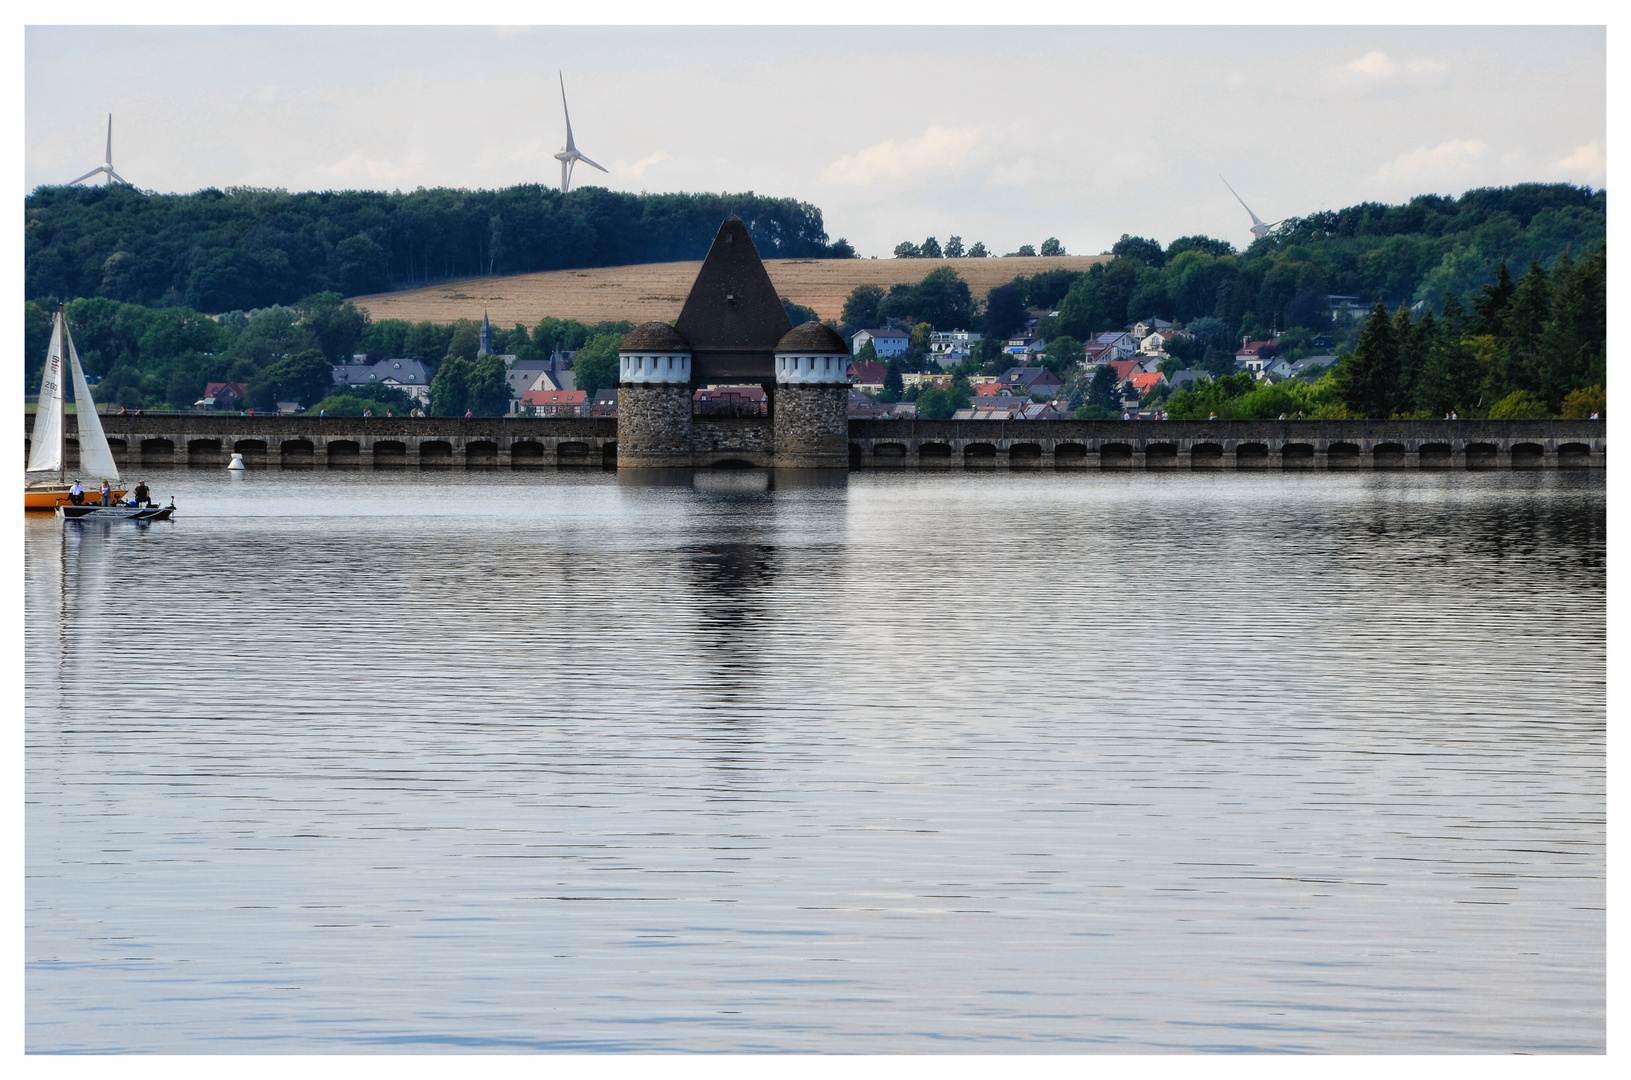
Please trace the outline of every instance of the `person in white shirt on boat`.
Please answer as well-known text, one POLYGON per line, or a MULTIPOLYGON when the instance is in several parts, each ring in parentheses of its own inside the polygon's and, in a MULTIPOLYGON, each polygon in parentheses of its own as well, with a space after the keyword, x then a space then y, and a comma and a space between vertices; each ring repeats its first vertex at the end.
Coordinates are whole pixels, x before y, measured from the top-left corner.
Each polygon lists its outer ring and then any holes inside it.
POLYGON ((76 478, 69 492, 69 498, 72 503, 79 506, 83 501, 84 491, 80 481, 76 478))
POLYGON ((104 506, 111 506, 111 489, 107 480, 103 478, 100 489, 100 503, 104 506))

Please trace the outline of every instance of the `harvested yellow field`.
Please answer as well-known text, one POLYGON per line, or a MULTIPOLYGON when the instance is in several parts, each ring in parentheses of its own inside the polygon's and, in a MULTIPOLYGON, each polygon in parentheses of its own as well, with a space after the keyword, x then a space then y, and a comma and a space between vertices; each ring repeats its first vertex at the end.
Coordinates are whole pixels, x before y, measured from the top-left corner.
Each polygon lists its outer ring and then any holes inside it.
MULTIPOLYGON (((465 279, 419 289, 353 298, 374 320, 395 319, 448 323, 460 318, 480 319, 485 304, 493 324, 507 327, 519 323, 530 327, 546 316, 577 319, 581 322, 675 320, 701 265, 700 260, 465 279)), ((951 266, 968 283, 975 298, 983 300, 992 287, 1052 269, 1084 270, 1109 256, 1058 256, 972 259, 931 259, 767 260, 765 266, 781 297, 815 310, 823 319, 838 319, 846 299, 856 287, 867 283, 887 289, 897 283, 914 284, 938 266, 951 266)))

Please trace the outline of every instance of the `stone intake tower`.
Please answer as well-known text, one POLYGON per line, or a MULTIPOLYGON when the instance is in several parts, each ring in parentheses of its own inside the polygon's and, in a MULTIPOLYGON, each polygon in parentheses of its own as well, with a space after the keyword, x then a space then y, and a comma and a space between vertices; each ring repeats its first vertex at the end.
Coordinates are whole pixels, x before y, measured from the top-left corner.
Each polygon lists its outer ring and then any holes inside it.
POLYGON ((744 224, 734 214, 722 224, 675 324, 648 321, 629 333, 620 348, 617 460, 619 469, 692 467, 727 463, 792 468, 848 468, 847 422, 849 347, 833 330, 815 321, 793 328, 744 224), (692 395, 698 387, 709 385, 761 385, 769 403, 771 417, 693 417, 692 395))

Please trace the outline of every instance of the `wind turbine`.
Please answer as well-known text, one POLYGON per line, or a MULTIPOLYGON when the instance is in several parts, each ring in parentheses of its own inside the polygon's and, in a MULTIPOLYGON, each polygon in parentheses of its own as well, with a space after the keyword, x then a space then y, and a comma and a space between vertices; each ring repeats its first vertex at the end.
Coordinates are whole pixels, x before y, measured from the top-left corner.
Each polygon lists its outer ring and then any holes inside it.
POLYGON ((564 194, 568 190, 574 162, 581 161, 601 171, 609 174, 609 170, 584 156, 576 149, 572 132, 564 87, 564 75, 561 75, 561 87, 567 135, 565 148, 553 156, 561 162, 561 189, 564 194))
POLYGON ((1259 238, 1267 236, 1281 222, 1265 223, 1258 217, 1220 174, 1220 178, 1250 215, 1253 223, 1250 230, 1254 237, 1259 238))
POLYGON ((108 178, 108 184, 117 181, 123 183, 129 183, 114 172, 111 162, 111 135, 112 117, 109 113, 106 154, 105 161, 103 165, 67 183, 70 185, 75 184, 99 174, 105 173, 108 178))

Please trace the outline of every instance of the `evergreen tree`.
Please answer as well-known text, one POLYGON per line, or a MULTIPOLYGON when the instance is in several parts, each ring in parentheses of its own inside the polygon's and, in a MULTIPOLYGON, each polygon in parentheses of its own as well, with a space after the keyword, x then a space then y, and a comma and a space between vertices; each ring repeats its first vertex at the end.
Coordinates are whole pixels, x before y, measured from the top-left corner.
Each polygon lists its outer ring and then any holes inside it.
POLYGON ((937 238, 929 236, 919 248, 919 256, 925 258, 942 258, 942 250, 937 238))
POLYGON ((901 368, 894 357, 890 357, 885 364, 885 379, 882 400, 886 402, 892 402, 899 401, 904 389, 903 377, 901 368))
POLYGON ((1421 376, 1416 386, 1415 403, 1417 408, 1437 417, 1453 412, 1470 417, 1478 401, 1482 372, 1474 352, 1464 335, 1466 321, 1464 309, 1452 295, 1446 295, 1442 316, 1435 326, 1432 340, 1427 343, 1421 376))
POLYGON ((1576 265, 1565 255, 1554 268, 1552 276, 1554 292, 1551 316, 1542 334, 1539 346, 1540 362, 1543 372, 1544 399, 1555 411, 1570 393, 1593 385, 1602 387, 1606 376, 1606 248, 1599 248, 1576 265))
POLYGON ((1436 321, 1429 311, 1420 322, 1413 321, 1407 309, 1402 304, 1394 314, 1393 327, 1399 346, 1399 366, 1397 410, 1412 411, 1420 407, 1417 403, 1417 393, 1429 349, 1437 330, 1436 321))
MULTIPOLYGON (((1540 341, 1548 320, 1551 304, 1551 286, 1546 273, 1538 261, 1532 261, 1523 278, 1519 281, 1511 299, 1504 309, 1496 334, 1501 346, 1498 355, 1500 388, 1497 396, 1504 397, 1519 389, 1536 398, 1542 397, 1544 377, 1539 353, 1540 341)), ((1556 396, 1561 400, 1562 390, 1556 396)))
POLYGON ((1352 353, 1338 368, 1336 373, 1338 390, 1343 403, 1354 416, 1364 418, 1387 418, 1395 412, 1398 399, 1400 350, 1398 336, 1384 303, 1377 301, 1352 353))
POLYGON ((1474 303, 1474 312, 1469 328, 1470 334, 1498 334, 1504 313, 1516 290, 1503 257, 1497 268, 1497 279, 1494 283, 1484 285, 1474 303))
POLYGON ((1116 388, 1115 370, 1108 365, 1099 365, 1095 370, 1086 398, 1086 405, 1095 406, 1113 412, 1119 411, 1121 407, 1120 395, 1116 388))

